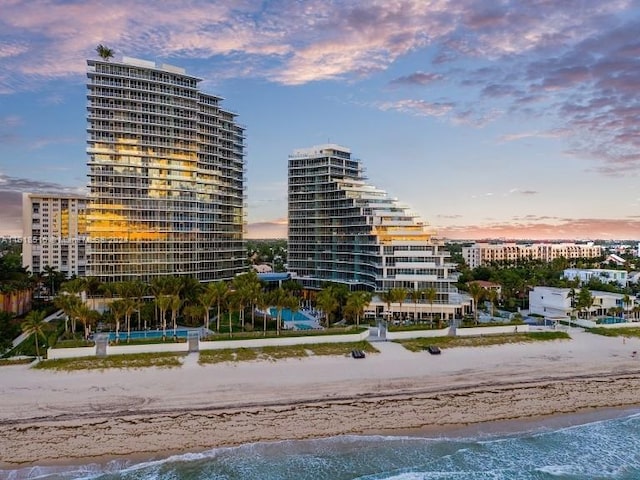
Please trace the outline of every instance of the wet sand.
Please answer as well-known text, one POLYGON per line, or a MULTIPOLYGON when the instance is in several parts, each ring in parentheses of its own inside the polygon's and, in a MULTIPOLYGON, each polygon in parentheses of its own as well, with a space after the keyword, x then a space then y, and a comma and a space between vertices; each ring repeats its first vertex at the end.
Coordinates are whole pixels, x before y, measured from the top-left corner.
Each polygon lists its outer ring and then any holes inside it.
POLYGON ((545 416, 633 406, 640 403, 640 359, 633 357, 631 351, 640 351, 640 341, 602 337, 574 331, 572 340, 445 350, 441 356, 409 352, 396 343, 375 344, 381 351, 360 361, 345 357, 325 357, 198 366, 196 354, 188 355, 182 368, 67 372, 47 372, 23 366, 0 367, 0 467, 100 461, 109 458, 139 458, 262 441, 324 437, 346 434, 452 432, 459 427, 495 428, 497 420, 537 420, 545 416))

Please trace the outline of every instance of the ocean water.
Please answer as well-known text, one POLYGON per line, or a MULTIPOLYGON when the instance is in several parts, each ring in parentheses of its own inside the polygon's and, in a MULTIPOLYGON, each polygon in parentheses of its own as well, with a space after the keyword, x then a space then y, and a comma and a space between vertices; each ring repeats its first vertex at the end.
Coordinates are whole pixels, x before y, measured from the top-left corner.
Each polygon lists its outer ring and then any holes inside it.
POLYGON ((566 427, 540 426, 521 432, 446 438, 426 438, 399 436, 344 436, 315 440, 260 443, 187 454, 137 463, 126 461, 59 467, 36 467, 13 470, 0 470, 0 479, 55 479, 208 480, 366 480, 489 479, 493 480, 538 479, 621 479, 640 480, 640 413, 628 413, 621 417, 566 427))

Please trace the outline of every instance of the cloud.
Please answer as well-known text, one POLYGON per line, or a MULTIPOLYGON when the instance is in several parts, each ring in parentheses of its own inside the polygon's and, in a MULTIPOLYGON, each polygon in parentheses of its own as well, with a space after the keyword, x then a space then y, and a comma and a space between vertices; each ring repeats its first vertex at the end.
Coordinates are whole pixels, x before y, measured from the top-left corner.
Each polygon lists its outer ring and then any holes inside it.
POLYGON ((395 101, 378 103, 378 108, 384 111, 391 110, 407 113, 418 116, 433 116, 438 117, 443 116, 450 112, 455 106, 451 103, 429 102, 422 100, 403 99, 395 101))
POLYGON ((409 75, 400 77, 395 79, 390 82, 390 85, 395 86, 415 85, 424 86, 442 79, 444 77, 440 74, 434 73, 416 72, 409 75))
POLYGON ((21 178, 8 176, 0 172, 0 191, 16 193, 20 193, 24 192, 31 193, 59 193, 82 194, 86 193, 84 187, 71 187, 52 182, 21 178))
POLYGON ((277 221, 270 222, 261 222, 249 223, 247 226, 246 238, 253 239, 282 238, 287 238, 287 221, 277 221))
POLYGON ((511 188, 508 193, 511 194, 531 195, 535 195, 539 193, 538 191, 532 190, 522 190, 518 188, 511 188))
POLYGON ((0 236, 11 236, 18 237, 22 235, 22 197, 20 193, 0 190, 0 205, 3 205, 0 209, 0 236))
POLYGON ((640 219, 604 219, 594 218, 572 219, 564 219, 549 217, 527 216, 523 218, 515 218, 511 221, 503 222, 491 222, 482 224, 450 226, 439 228, 438 235, 454 239, 478 239, 499 238, 540 240, 557 239, 635 239, 640 228, 640 219))
MULTIPOLYGON (((200 60, 193 73, 212 78, 252 76, 291 86, 320 81, 355 81, 386 69, 407 55, 425 58, 420 68, 390 82, 393 86, 425 85, 446 77, 448 86, 460 89, 455 101, 448 98, 407 98, 379 102, 380 108, 421 116, 446 116, 453 124, 480 127, 507 113, 513 121, 538 118, 555 122, 567 145, 567 154, 599 162, 594 171, 611 176, 640 172, 640 98, 637 94, 637 80, 640 70, 639 17, 633 1, 586 2, 582 0, 477 2, 473 0, 329 0, 294 0, 215 2, 204 0, 166 1, 166 8, 154 8, 145 0, 82 1, 44 0, 37 2, 5 2, 0 23, 0 94, 36 89, 47 81, 70 77, 78 82, 85 75, 85 58, 95 55, 95 46, 102 42, 119 53, 169 60, 176 57, 200 60)), ((553 136, 554 131, 515 133, 501 137, 502 142, 553 136)))

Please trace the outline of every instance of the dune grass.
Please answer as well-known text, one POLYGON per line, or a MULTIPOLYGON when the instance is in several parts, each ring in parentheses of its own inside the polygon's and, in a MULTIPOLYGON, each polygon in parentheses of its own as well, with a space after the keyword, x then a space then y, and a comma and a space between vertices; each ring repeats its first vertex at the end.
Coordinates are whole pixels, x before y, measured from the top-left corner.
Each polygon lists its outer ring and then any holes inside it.
POLYGON ((415 352, 424 350, 427 346, 432 345, 437 346, 442 349, 460 347, 477 347, 517 343, 571 339, 567 332, 554 331, 552 332, 534 332, 514 334, 480 336, 468 337, 443 337, 421 338, 401 340, 395 340, 396 343, 400 343, 407 349, 415 352))
POLYGON ((593 328, 585 328, 585 331, 595 334, 604 336, 613 337, 625 336, 626 337, 635 337, 640 338, 640 327, 607 328, 601 327, 595 327, 593 328))
POLYGON ((172 368, 180 367, 185 353, 163 352, 158 352, 154 353, 146 353, 119 355, 113 355, 106 357, 87 357, 63 359, 46 360, 39 363, 33 368, 60 371, 95 370, 101 370, 114 368, 119 369, 134 369, 151 367, 172 368))
POLYGON ((276 361, 281 359, 292 358, 305 358, 311 356, 333 356, 349 355, 353 349, 358 349, 368 353, 374 353, 378 351, 369 343, 365 341, 359 342, 316 344, 270 347, 211 350, 200 351, 199 364, 210 364, 226 362, 236 362, 250 360, 276 361))

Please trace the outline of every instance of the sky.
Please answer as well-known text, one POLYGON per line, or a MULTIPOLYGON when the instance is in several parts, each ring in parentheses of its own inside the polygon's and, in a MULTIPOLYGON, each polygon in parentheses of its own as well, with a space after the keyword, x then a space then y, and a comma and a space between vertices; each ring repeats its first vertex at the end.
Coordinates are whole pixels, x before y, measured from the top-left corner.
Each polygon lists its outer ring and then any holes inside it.
POLYGON ((223 97, 223 107, 237 113, 239 122, 246 127, 248 237, 286 237, 288 155, 296 149, 332 142, 348 147, 364 165, 369 182, 407 204, 435 228, 439 236, 452 239, 640 239, 640 0, 596 0, 360 0, 111 1, 0 0, 0 235, 21 235, 20 194, 26 191, 86 192, 86 59, 97 58, 96 45, 103 44, 115 51, 114 61, 126 56, 173 64, 202 79, 200 90, 223 97))

